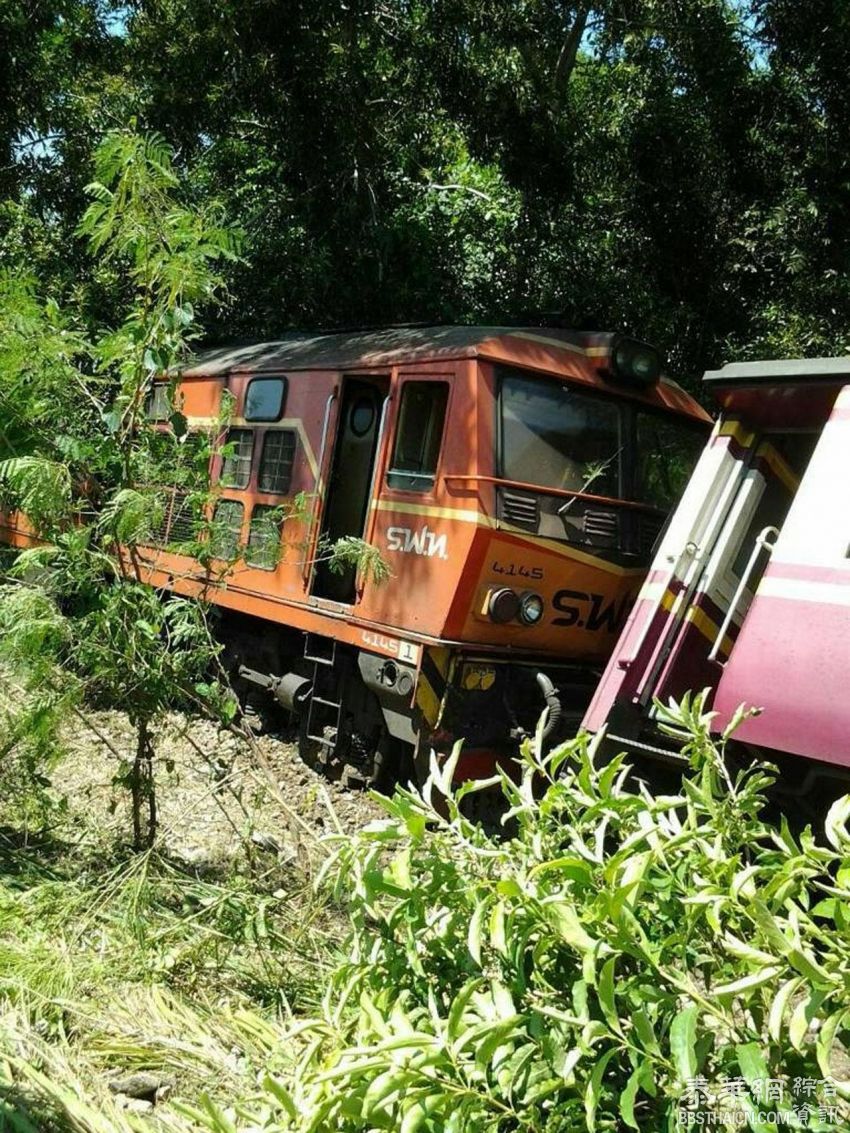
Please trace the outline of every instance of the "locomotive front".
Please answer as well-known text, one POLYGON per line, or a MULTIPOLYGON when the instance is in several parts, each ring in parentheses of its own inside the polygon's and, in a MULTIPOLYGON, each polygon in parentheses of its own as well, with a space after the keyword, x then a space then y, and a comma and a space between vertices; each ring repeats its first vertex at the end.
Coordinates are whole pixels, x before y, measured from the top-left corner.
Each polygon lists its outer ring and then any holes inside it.
POLYGON ((418 701, 423 717, 424 750, 448 751, 457 739, 465 740, 457 774, 477 778, 492 773, 494 755, 515 753, 517 741, 534 732, 544 707, 548 709, 545 739, 549 742, 574 734, 642 583, 658 539, 706 440, 709 418, 680 388, 661 376, 659 354, 646 344, 613 335, 584 336, 582 354, 555 355, 552 334, 527 331, 521 341, 543 343, 552 351, 545 360, 549 368, 532 370, 512 358, 478 360, 477 393, 481 444, 470 452, 476 466, 464 472, 446 470, 445 483, 458 502, 475 504, 474 533, 466 540, 445 511, 433 517, 433 539, 444 539, 445 559, 436 559, 435 571, 443 570, 457 541, 463 549, 452 583, 456 591, 441 634, 453 647, 427 652, 420 676, 418 701))

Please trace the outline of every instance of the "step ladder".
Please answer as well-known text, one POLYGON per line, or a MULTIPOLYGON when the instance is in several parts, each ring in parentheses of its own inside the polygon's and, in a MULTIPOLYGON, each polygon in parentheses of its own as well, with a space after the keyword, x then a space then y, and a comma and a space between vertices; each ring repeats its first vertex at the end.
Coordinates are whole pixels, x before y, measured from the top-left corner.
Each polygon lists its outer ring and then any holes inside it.
POLYGON ((305 633, 304 658, 313 665, 313 689, 307 709, 306 737, 322 746, 322 761, 328 761, 336 745, 340 730, 343 703, 338 699, 338 682, 336 641, 320 635, 305 633))

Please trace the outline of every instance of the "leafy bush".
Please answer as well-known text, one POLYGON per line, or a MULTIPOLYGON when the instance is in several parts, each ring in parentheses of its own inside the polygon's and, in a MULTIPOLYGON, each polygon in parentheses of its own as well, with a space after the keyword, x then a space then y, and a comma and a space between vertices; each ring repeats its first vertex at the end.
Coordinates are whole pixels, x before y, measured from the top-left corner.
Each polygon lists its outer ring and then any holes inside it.
MULTIPOLYGON (((262 1122, 266 1130, 453 1130, 676 1130, 696 1090, 704 1113, 717 1112, 724 1087, 735 1092, 735 1108, 755 1133, 784 1124, 791 1128, 846 1129, 848 1083, 837 1082, 835 1098, 815 1097, 805 1083, 846 1076, 843 1051, 850 1017, 848 913, 850 893, 850 797, 833 805, 826 824, 827 847, 819 845, 809 829, 796 837, 784 820, 776 829, 761 818, 772 771, 755 765, 730 778, 723 761, 724 742, 712 744, 703 697, 665 711, 667 726, 686 730, 691 769, 678 795, 654 797, 643 784, 630 785, 623 756, 602 766, 586 738, 579 738, 543 757, 538 744, 525 744, 521 782, 500 777, 516 833, 506 841, 491 837, 463 816, 460 800, 472 788, 450 789, 452 765, 433 768, 423 796, 406 789, 383 801, 388 817, 350 838, 339 835, 324 877, 350 903, 351 940, 325 996, 322 1015, 298 1028, 303 1054, 291 1081, 266 1083, 278 1118, 262 1122), (761 1099, 769 1079, 782 1096, 766 1105, 761 1099), (758 1115, 772 1109, 774 1124, 758 1115)), ((232 1127, 198 1111, 196 1120, 215 1131, 232 1127)), ((253 1129, 257 1115, 242 1114, 253 1129)))

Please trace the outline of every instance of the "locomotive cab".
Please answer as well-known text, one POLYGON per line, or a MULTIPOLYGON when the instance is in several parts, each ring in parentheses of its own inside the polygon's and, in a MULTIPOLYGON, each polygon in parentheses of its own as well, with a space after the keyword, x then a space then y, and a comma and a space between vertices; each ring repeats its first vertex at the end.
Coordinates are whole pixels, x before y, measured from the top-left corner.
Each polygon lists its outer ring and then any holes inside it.
POLYGON ((850 412, 850 361, 847 357, 733 364, 704 377, 721 406, 721 416, 661 544, 627 626, 611 658, 583 724, 594 733, 607 726, 609 744, 665 755, 653 725, 653 699, 680 698, 685 691, 712 688, 715 730, 725 729, 740 704, 763 710, 743 720, 735 738, 773 757, 795 756, 850 766, 846 740, 850 717, 845 691, 850 659, 850 482, 847 471, 850 412))
POLYGON ((534 328, 435 327, 324 335, 293 335, 278 342, 203 355, 180 375, 177 400, 192 429, 219 431, 224 402, 231 406, 209 474, 217 488, 213 515, 225 570, 217 577, 180 550, 182 505, 176 494, 159 537, 141 554, 145 579, 180 593, 202 594, 222 608, 222 626, 242 681, 274 693, 280 703, 301 716, 303 750, 353 777, 372 778, 374 753, 398 762, 405 753, 467 741, 461 775, 484 773, 534 727, 546 704, 552 729, 576 724, 643 579, 655 544, 704 441, 710 419, 691 397, 660 373, 660 358, 650 346, 621 336, 534 328), (329 549, 347 542, 379 554, 390 576, 381 584, 352 557, 345 569, 334 569, 329 549))

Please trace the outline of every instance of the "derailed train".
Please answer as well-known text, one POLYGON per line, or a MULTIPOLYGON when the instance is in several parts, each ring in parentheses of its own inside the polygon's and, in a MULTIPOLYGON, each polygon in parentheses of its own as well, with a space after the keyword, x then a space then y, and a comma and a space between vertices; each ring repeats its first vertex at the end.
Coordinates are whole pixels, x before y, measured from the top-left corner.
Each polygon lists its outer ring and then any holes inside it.
POLYGON ((654 727, 655 699, 680 698, 685 691, 711 688, 715 731, 726 728, 740 704, 763 710, 747 717, 735 732, 736 742, 780 762, 785 785, 801 793, 821 778, 845 778, 850 762, 850 357, 737 363, 705 375, 705 384, 717 399, 721 410, 711 437, 662 539, 624 631, 614 649, 583 723, 591 733, 605 728, 610 746, 659 759, 673 754, 654 727))
MULTIPOLYGON (((624 336, 536 328, 434 327, 323 335, 291 335, 281 341, 205 354, 181 374, 176 397, 191 430, 216 430, 225 390, 233 400, 222 456, 213 459, 209 473, 219 487, 214 527, 229 534, 228 554, 239 560, 221 582, 211 582, 208 569, 178 553, 182 501, 175 494, 158 545, 139 552, 144 579, 158 587, 208 597, 222 609, 221 627, 241 682, 300 716, 303 754, 350 781, 374 782, 383 769, 409 774, 418 754, 465 740, 458 776, 490 774, 495 758, 512 753, 548 705, 550 737, 575 730, 647 572, 654 545, 709 433, 710 418, 690 396, 663 375, 657 350, 624 336), (354 567, 334 574, 320 550, 348 536, 376 547, 392 573, 380 586, 354 567), (275 509, 303 493, 308 507, 277 526, 275 509)), ((165 418, 167 385, 153 389, 151 416, 165 418)))
MULTIPOLYGON (((180 375, 175 398, 191 430, 216 435, 222 450, 208 470, 218 490, 214 516, 223 574, 179 552, 187 537, 185 499, 174 490, 158 537, 133 557, 145 580, 161 589, 206 597, 218 606, 237 681, 299 716, 303 755, 353 782, 413 772, 418 757, 465 740, 458 778, 487 776, 548 709, 547 737, 605 730, 609 747, 656 759, 677 756, 655 726, 654 701, 710 686, 720 730, 742 702, 765 710, 742 723, 736 737, 761 753, 790 757, 808 780, 850 762, 850 475, 850 358, 736 364, 704 376, 721 407, 717 422, 663 373, 657 351, 625 336, 513 327, 436 327, 306 336, 205 354, 180 375), (351 536, 377 549, 392 573, 382 586, 355 568, 331 572, 321 548, 351 536), (308 502, 281 524, 280 517, 297 496, 308 502), (221 408, 229 395, 232 410, 222 433, 221 408)), ((149 415, 157 428, 168 428, 171 387, 162 381, 151 392, 149 415)), ((0 539, 27 542, 26 522, 0 515, 0 539)))

